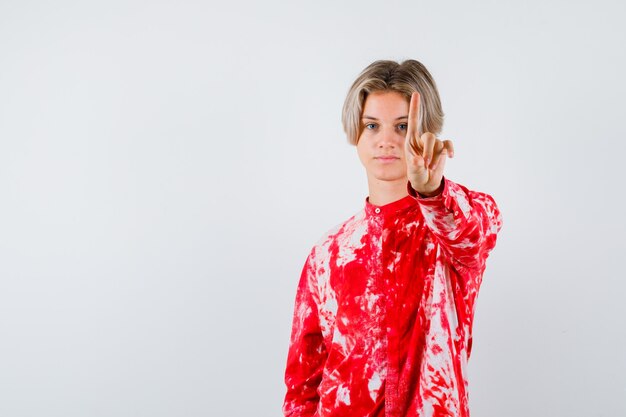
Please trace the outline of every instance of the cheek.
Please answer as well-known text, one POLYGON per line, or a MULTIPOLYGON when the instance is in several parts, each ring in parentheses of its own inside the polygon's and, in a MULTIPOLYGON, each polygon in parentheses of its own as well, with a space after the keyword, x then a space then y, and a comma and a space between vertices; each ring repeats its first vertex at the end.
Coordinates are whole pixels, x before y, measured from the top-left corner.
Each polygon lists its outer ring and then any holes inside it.
POLYGON ((367 153, 363 144, 361 141, 359 141, 356 147, 358 157, 362 164, 365 164, 367 159, 367 157, 366 159, 367 153))

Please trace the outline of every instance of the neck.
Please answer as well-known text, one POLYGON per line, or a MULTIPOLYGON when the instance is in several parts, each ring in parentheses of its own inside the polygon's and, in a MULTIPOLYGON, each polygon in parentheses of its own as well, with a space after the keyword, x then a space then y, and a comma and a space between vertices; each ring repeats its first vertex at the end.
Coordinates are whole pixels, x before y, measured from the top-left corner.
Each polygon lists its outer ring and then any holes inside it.
POLYGON ((404 179, 396 181, 384 181, 368 178, 369 200, 370 203, 377 206, 381 206, 400 200, 408 195, 407 186, 407 179, 404 179))

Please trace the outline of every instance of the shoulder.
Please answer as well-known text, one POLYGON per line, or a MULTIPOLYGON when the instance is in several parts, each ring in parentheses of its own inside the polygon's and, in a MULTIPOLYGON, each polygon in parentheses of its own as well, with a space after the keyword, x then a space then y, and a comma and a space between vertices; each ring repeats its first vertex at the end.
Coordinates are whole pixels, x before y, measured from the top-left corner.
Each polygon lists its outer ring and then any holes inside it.
MULTIPOLYGON (((354 242, 356 236, 365 234, 367 230, 367 223, 365 210, 361 210, 343 222, 333 227, 324 233, 313 246, 309 255, 309 262, 313 264, 327 263, 333 253, 337 253, 342 247, 354 242)), ((360 238, 355 240, 360 242, 360 238)))

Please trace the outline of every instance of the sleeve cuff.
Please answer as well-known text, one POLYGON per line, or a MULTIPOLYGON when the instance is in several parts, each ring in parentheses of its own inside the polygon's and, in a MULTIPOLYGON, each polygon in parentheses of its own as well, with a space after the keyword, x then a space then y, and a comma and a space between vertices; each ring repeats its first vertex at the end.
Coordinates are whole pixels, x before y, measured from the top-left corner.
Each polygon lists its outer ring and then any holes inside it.
POLYGON ((407 188, 408 194, 417 200, 435 201, 438 199, 442 199, 443 196, 448 187, 448 182, 444 175, 442 178, 440 186, 436 195, 428 197, 422 195, 412 188, 410 181, 407 181, 407 188))

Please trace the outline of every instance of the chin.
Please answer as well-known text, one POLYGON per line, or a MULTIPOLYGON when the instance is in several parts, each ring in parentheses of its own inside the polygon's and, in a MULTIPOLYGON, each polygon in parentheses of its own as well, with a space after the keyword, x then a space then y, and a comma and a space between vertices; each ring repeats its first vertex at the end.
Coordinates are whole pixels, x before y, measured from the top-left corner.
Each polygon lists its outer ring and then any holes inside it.
POLYGON ((375 178, 379 181, 386 182, 399 182, 401 181, 404 182, 409 180, 405 177, 377 177, 375 178))
POLYGON ((405 172, 376 172, 378 173, 374 173, 373 177, 380 181, 394 182, 399 181, 403 181, 408 180, 405 172))

